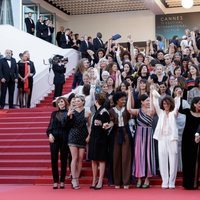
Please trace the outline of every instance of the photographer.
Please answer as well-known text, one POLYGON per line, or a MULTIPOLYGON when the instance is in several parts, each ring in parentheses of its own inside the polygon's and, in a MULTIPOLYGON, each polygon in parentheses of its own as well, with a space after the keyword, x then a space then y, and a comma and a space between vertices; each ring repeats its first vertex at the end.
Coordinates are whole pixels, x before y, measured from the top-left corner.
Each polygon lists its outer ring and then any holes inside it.
POLYGON ((68 61, 68 59, 63 57, 64 56, 57 55, 55 56, 54 56, 53 60, 52 69, 54 73, 55 76, 54 77, 53 83, 55 86, 54 95, 54 99, 59 96, 62 96, 63 85, 65 82, 65 75, 64 75, 66 71, 66 65, 68 61))

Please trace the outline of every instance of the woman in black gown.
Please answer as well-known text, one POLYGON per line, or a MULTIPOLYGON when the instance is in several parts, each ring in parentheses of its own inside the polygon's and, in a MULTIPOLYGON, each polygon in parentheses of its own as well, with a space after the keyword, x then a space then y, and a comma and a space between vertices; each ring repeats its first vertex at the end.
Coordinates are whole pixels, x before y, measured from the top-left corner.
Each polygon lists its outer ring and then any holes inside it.
POLYGON ((56 101, 56 105, 58 108, 58 110, 53 112, 46 132, 49 139, 51 155, 51 163, 53 179, 54 180, 53 189, 57 189, 58 187, 59 178, 58 163, 58 157, 60 151, 61 170, 60 179, 60 188, 63 189, 66 175, 67 161, 69 153, 69 149, 67 145, 68 143, 68 135, 70 127, 69 124, 67 116, 68 111, 67 108, 67 100, 63 97, 59 97, 56 101))
POLYGON ((23 59, 18 62, 18 82, 19 100, 20 108, 26 107, 27 109, 28 105, 28 97, 30 93, 30 82, 29 78, 30 74, 30 64, 28 60, 28 56, 24 53, 23 52, 22 58, 23 59))
POLYGON ((183 187, 186 189, 197 189, 198 187, 199 174, 200 166, 200 146, 199 137, 197 133, 196 135, 197 131, 199 134, 200 130, 200 101, 200 97, 195 97, 192 101, 191 105, 191 109, 185 109, 181 112, 186 115, 186 122, 183 134, 182 141, 182 151, 183 171, 183 187))
POLYGON ((95 95, 95 104, 97 108, 97 110, 94 116, 93 117, 92 123, 91 132, 89 140, 89 159, 92 160, 92 164, 93 178, 92 184, 90 188, 99 189, 101 189, 103 184, 103 180, 105 169, 105 165, 108 153, 108 136, 107 138, 108 131, 106 128, 106 124, 110 123, 110 119, 108 111, 104 108, 105 98, 106 98, 104 94, 100 93, 95 95), (99 179, 97 179, 98 167, 98 162, 99 164, 99 179))

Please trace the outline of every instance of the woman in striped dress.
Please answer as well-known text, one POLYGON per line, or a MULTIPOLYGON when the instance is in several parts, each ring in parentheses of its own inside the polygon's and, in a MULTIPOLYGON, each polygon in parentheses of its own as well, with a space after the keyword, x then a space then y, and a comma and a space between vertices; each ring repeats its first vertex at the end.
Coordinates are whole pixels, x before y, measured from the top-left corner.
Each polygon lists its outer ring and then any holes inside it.
POLYGON ((133 109, 132 110, 131 105, 133 105, 133 99, 131 90, 129 88, 128 96, 127 109, 129 113, 135 116, 137 116, 137 128, 135 138, 134 152, 133 165, 133 169, 132 173, 135 177, 139 178, 138 179, 136 187, 139 188, 148 188, 150 184, 149 181, 149 177, 151 177, 156 174, 155 158, 155 154, 153 137, 152 124, 153 116, 156 112, 154 110, 150 108, 150 99, 148 95, 144 94, 140 96, 141 104, 141 108, 139 109, 133 109), (145 180, 143 186, 142 183, 142 178, 145 177, 145 180))

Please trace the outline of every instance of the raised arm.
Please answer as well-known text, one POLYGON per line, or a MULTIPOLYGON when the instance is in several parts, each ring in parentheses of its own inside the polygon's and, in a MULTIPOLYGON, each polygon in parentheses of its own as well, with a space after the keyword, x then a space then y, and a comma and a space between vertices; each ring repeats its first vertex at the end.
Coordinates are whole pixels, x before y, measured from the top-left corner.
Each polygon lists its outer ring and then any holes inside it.
POLYGON ((151 92, 152 94, 154 108, 155 108, 157 115, 159 115, 162 111, 159 105, 159 101, 160 95, 154 88, 151 92))
POLYGON ((118 64, 121 70, 122 68, 123 70, 122 60, 121 62, 120 53, 121 53, 120 49, 120 45, 118 43, 118 47, 116 53, 116 59, 118 64))
POLYGON ((128 93, 127 107, 127 111, 131 114, 135 116, 139 115, 138 114, 138 109, 132 109, 132 105, 134 105, 134 99, 132 94, 132 90, 130 86, 129 88, 128 93))

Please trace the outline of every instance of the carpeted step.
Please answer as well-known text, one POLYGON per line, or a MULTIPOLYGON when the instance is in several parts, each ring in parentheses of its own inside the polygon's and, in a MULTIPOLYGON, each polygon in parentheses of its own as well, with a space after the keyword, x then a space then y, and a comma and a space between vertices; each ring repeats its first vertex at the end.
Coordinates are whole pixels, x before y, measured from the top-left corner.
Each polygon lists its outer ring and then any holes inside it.
POLYGON ((47 139, 46 133, 22 133, 24 134, 20 133, 0 133, 0 138, 1 140, 6 139, 19 139, 17 138, 22 139, 41 139, 45 138, 47 139))
POLYGON ((1 128, 1 132, 4 133, 23 133, 21 134, 26 133, 37 133, 35 132, 40 133, 45 133, 47 128, 48 127, 32 127, 30 124, 29 126, 23 127, 19 128, 21 127, 15 128, 1 128))
POLYGON ((48 145, 49 141, 48 143, 48 139, 44 137, 44 139, 20 139, 22 138, 18 139, 20 138, 16 139, 8 139, 0 140, 0 146, 8 146, 17 145, 15 146, 19 145, 17 146, 22 145, 26 146, 37 145, 48 145))
POLYGON ((46 116, 42 117, 38 116, 34 117, 35 116, 18 117, 17 118, 15 117, 9 116, 11 117, 4 117, 6 118, 0 117, 0 122, 1 124, 5 122, 5 123, 14 122, 14 123, 19 122, 23 123, 25 122, 29 123, 28 122, 32 123, 32 122, 36 123, 41 122, 49 122, 50 118, 50 116, 46 116))
MULTIPOLYGON (((3 174, 7 174, 17 176, 17 175, 32 176, 36 176, 34 175, 41 176, 51 176, 52 174, 51 167, 48 167, 45 166, 41 167, 14 167, 16 168, 10 167, 0 167, 0 173, 3 174)), ((81 174, 82 177, 91 177, 92 175, 91 167, 83 167, 81 174)), ((69 174, 69 170, 67 169, 68 174, 69 174)))
MULTIPOLYGON (((52 176, 21 176, 16 176, 2 175, 0 179, 0 184, 51 184, 53 183, 52 176)), ((92 178, 90 177, 84 177, 80 179, 80 185, 90 185, 92 180, 92 178)), ((67 179, 66 182, 66 184, 71 184, 71 179, 67 179)))
POLYGON ((46 160, 50 160, 50 152, 0 152, 0 160, 30 160, 28 159, 33 160, 41 160, 39 159, 46 160))
POLYGON ((38 121, 40 122, 31 122, 28 121, 24 122, 2 122, 4 123, 0 122, 0 127, 3 128, 7 128, 7 127, 11 128, 15 127, 13 128, 23 128, 27 127, 31 128, 34 127, 32 128, 41 127, 45 127, 46 129, 47 125, 48 127, 49 121, 44 122, 38 121))
MULTIPOLYGON (((0 166, 3 167, 31 167, 51 167, 51 161, 49 160, 31 160, 29 159, 25 160, 21 159, 23 160, 18 159, 20 160, 14 159, 16 160, 0 160, 0 166)), ((91 163, 89 162, 83 162, 83 167, 91 167, 91 163)))

